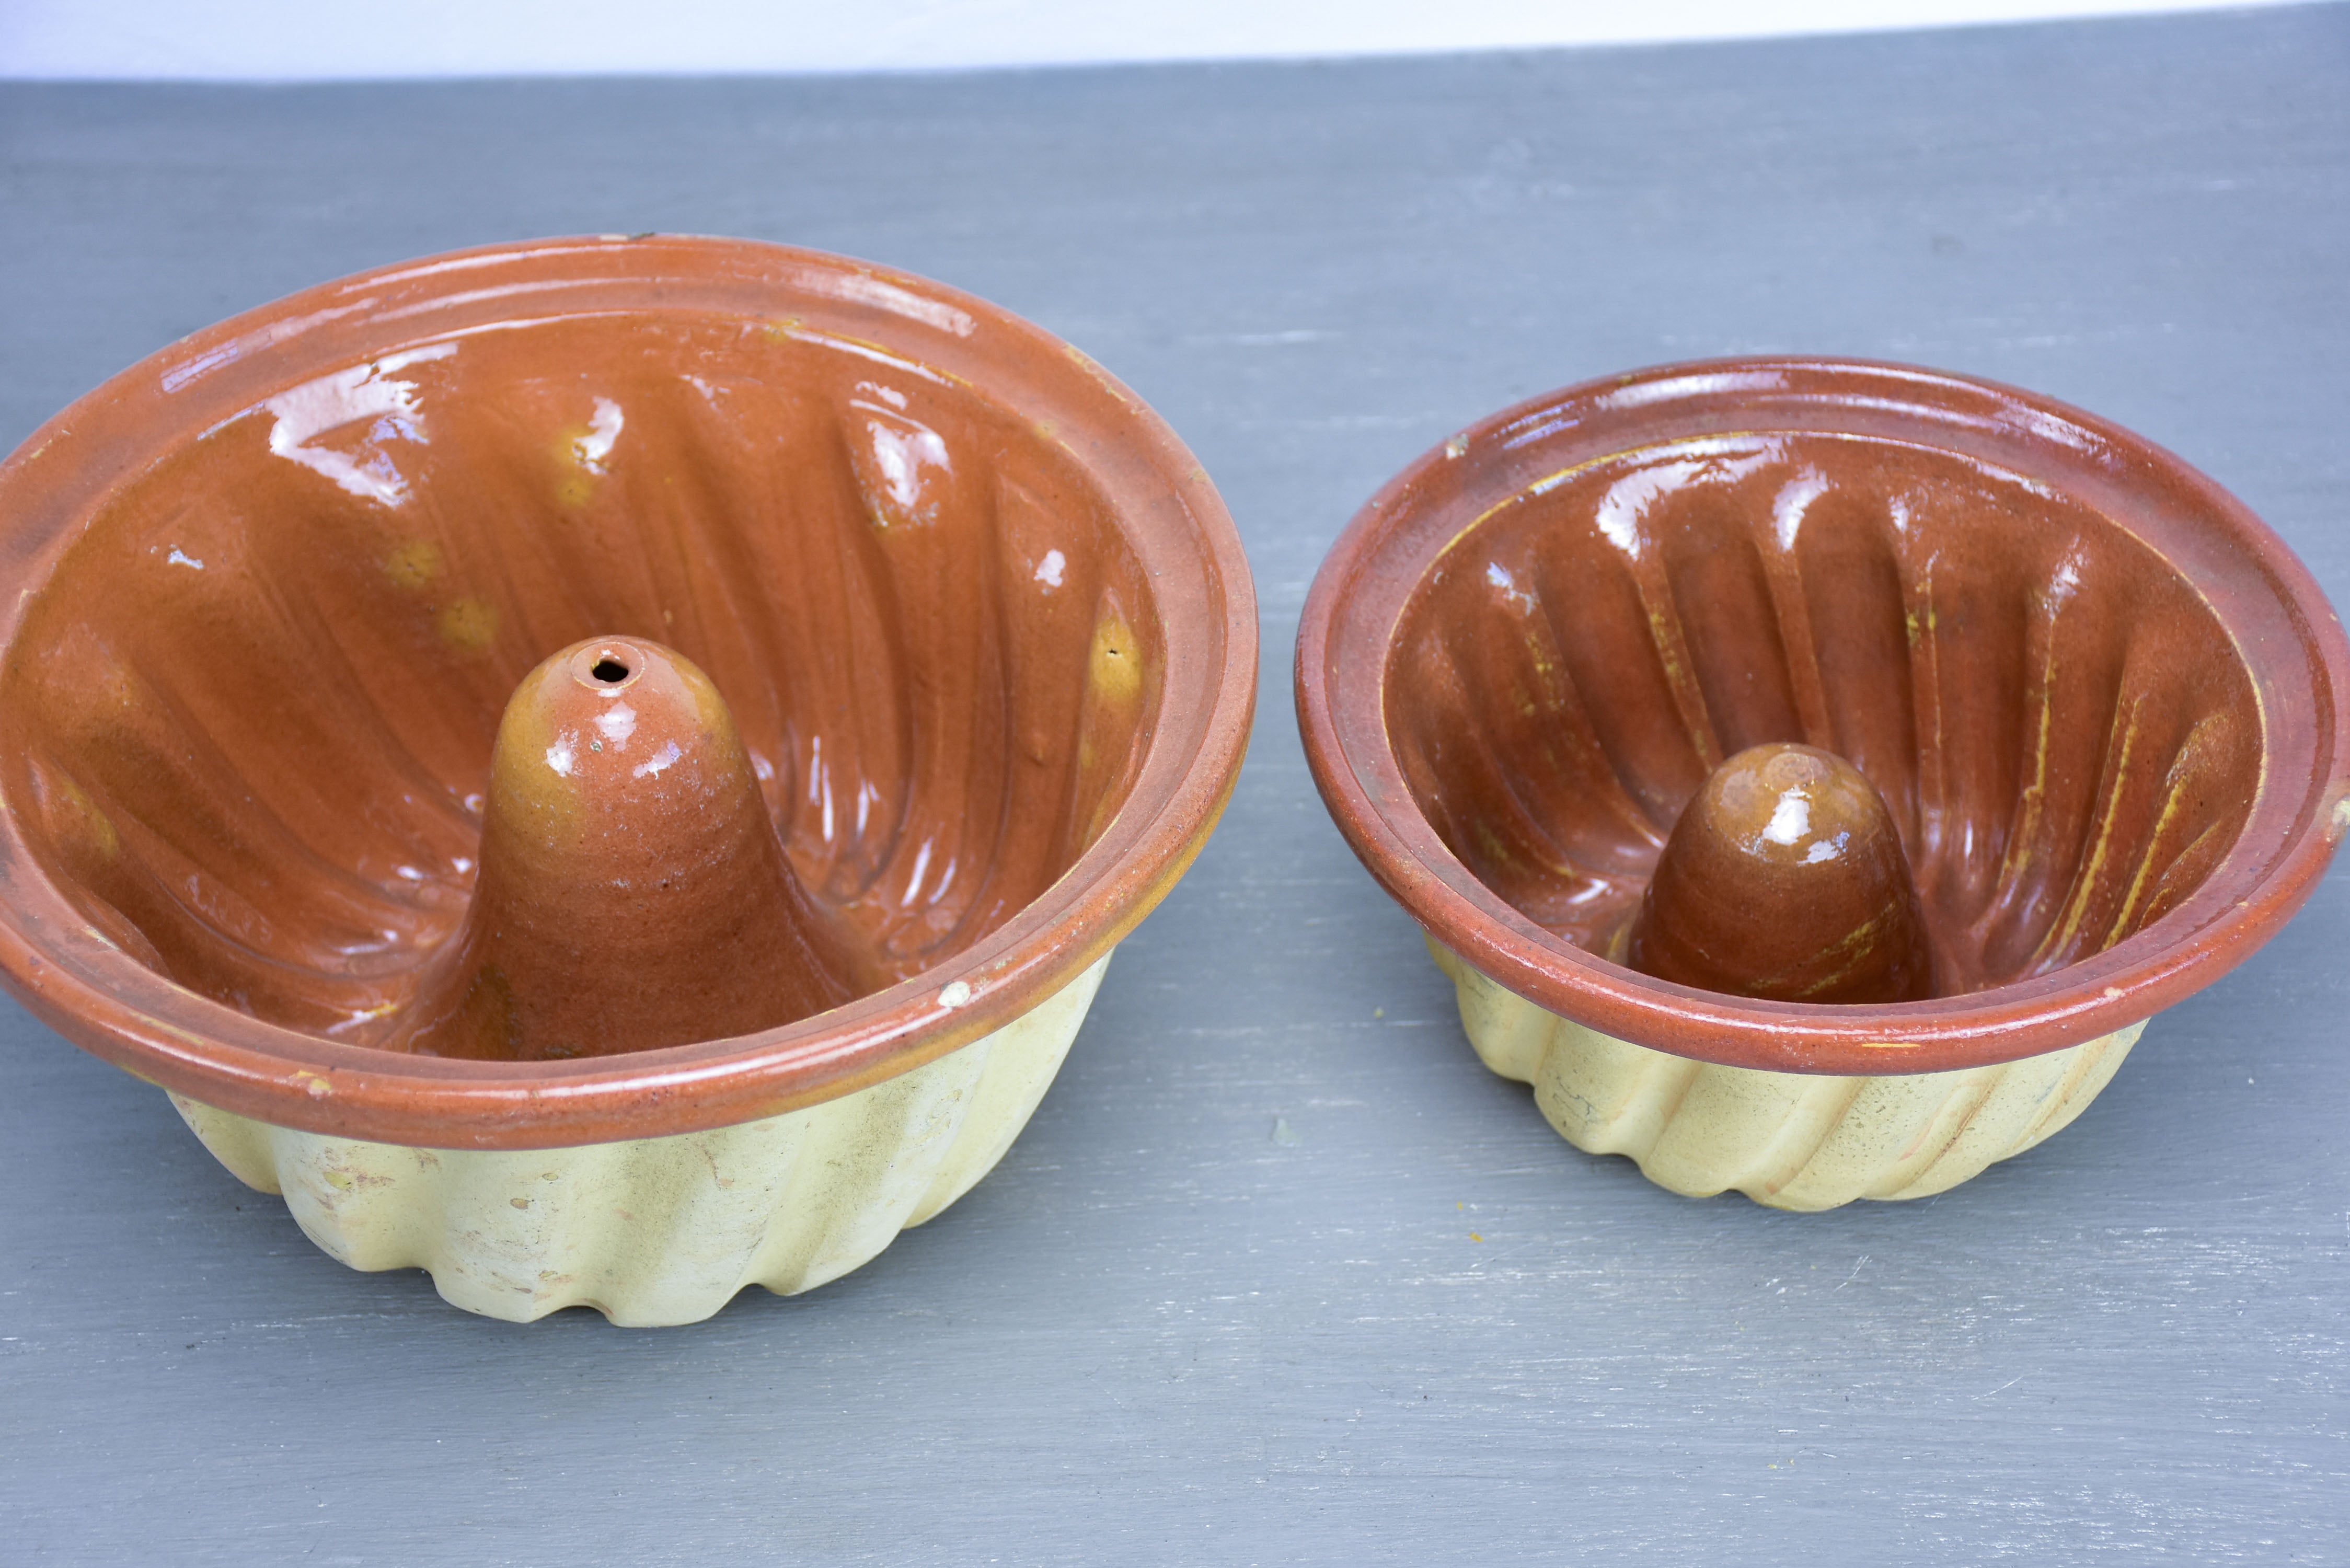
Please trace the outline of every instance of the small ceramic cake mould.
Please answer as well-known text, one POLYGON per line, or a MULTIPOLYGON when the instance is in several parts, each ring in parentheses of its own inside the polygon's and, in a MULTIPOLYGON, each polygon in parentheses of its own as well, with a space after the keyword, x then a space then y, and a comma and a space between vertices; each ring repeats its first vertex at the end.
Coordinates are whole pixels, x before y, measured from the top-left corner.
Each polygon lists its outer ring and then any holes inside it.
POLYGON ((1415 462, 1354 519, 1315 581, 1298 641, 1295 698, 1320 792, 1358 857, 1421 925, 1486 1065, 1533 1085, 1542 1113, 1579 1148, 1627 1155, 1663 1187, 1804 1210, 1940 1192, 2064 1127, 2110 1078, 2150 1015, 2220 976, 2277 929, 2310 895, 2345 826, 2345 635, 2307 571, 2246 508, 2168 452, 2074 409, 2000 386, 1881 363, 1727 359, 1645 371, 1545 396, 1487 421, 1415 462))
POLYGON ((1117 942, 1170 889, 1209 834, 1237 774, 1253 702, 1255 610, 1239 541, 1205 474, 1160 420, 1076 350, 977 298, 840 258, 751 243, 647 236, 546 242, 440 256, 319 287, 196 334, 84 397, 0 466, 0 976, 66 1037, 164 1088, 209 1149, 349 1265, 427 1268, 452 1303, 515 1321, 584 1303, 626 1324, 698 1320, 752 1282, 791 1293, 850 1271, 965 1192, 1009 1147, 1057 1070, 1117 942))

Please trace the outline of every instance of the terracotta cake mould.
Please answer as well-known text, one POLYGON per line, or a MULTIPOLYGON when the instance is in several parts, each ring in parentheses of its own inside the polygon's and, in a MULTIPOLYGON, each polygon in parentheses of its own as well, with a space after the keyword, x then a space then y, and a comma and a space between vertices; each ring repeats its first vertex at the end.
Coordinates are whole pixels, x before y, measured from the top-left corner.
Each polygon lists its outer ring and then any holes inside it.
POLYGON ((1413 462, 1354 518, 1315 580, 1296 647, 1298 721, 1319 791, 1358 857, 1424 929, 1484 1062, 1532 1085, 1548 1120, 1581 1148, 1629 1155, 1660 1185, 1801 1209, 1940 1191, 2062 1128, 2108 1080, 2149 1016, 2227 972, 2308 898, 2348 823, 2344 631, 2304 567, 2243 505, 2167 451, 2074 408, 2005 387, 1898 365, 1792 358, 1669 366, 1569 388, 1494 416, 1413 462))
POLYGON ((1058 1068, 1115 944, 1170 890, 1209 835, 1236 778, 1254 701, 1256 611, 1239 540, 1203 470, 1143 403, 1076 349, 979 298, 844 258, 749 242, 638 235, 500 245, 388 267, 307 291, 203 331, 119 375, 48 422, 0 467, 0 979, 66 1038, 166 1089, 208 1147, 247 1183, 279 1191, 312 1239, 355 1267, 424 1266, 452 1302, 514 1320, 586 1303, 625 1324, 705 1317, 747 1282, 796 1292, 852 1269, 963 1192, 1004 1152, 1058 1068))

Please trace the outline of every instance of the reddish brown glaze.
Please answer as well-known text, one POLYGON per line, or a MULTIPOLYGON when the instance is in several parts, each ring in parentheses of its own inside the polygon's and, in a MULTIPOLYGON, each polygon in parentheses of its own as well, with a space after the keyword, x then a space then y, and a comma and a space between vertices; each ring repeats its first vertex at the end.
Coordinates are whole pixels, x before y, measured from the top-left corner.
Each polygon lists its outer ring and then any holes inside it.
POLYGON ((2224 629, 2190 585, 2136 536, 2080 502, 1977 457, 1873 435, 1772 431, 1667 441, 1590 462, 1503 503, 1448 549, 1409 603, 1389 655, 1385 714, 1396 757, 1422 810, 1462 863, 1509 902, 1586 949, 1598 951, 1638 899, 1683 805, 1723 757, 1765 740, 1800 741, 1849 758, 1885 792, 1909 851, 1950 992, 2004 984, 2104 950, 2177 905, 2231 843, 2255 792, 2260 764, 2258 704, 2224 629))
POLYGON ((400 1005, 469 898, 495 727, 517 682, 552 649, 601 633, 661 639, 691 651, 729 701, 802 877, 854 931, 872 976, 910 974, 990 930, 1057 878, 1126 797, 1167 645, 1137 561, 1090 476, 1050 434, 929 368, 774 322, 648 310, 525 323, 401 348, 279 389, 168 451, 105 500, 31 604, 10 649, 0 722, 33 815, 34 846, 101 929, 125 920, 181 983, 268 1021, 346 1038, 400 1005))
POLYGON ((2338 622, 2296 561, 2243 507, 2168 452, 2071 409, 2011 389, 1900 367, 1794 359, 1671 367, 1566 390, 1493 418, 1418 462, 1361 513, 1317 576, 1298 643, 1300 722, 1322 793, 1364 860, 1436 935, 1523 995, 1618 1036, 1714 1061, 1822 1072, 1928 1071, 2065 1046, 2142 1018, 2241 960, 2304 898, 2342 831, 2345 646, 2338 622), (1800 742, 1850 760, 1883 796, 1914 875, 1939 1001, 1838 1005, 1731 999, 1633 973, 1599 957, 1635 913, 1681 811, 1727 757, 1762 742, 1800 742))
MULTIPOLYGON (((431 259, 325 286, 209 330, 120 377, 48 424, 0 470, 6 592, 0 607, 6 975, 37 1010, 80 1043, 210 1103, 290 1125, 410 1143, 530 1147, 712 1127, 830 1096, 925 1061, 1018 1015, 1088 964, 1163 894, 1210 828, 1237 768, 1253 695, 1254 612, 1236 538, 1202 472, 1156 417, 1075 350, 974 298, 837 258, 737 241, 556 241, 431 259), (524 880, 579 880, 481 844, 495 738, 510 693, 557 649, 596 638, 679 650, 681 691, 708 672, 812 918, 756 917, 816 933, 832 980, 744 981, 766 1002, 631 1040, 567 1023, 525 1049, 655 1047, 609 1060, 505 1064, 387 1054, 363 1043, 451 1028, 435 953, 483 955, 482 922, 454 949, 486 855, 524 880), (846 1003, 796 1025, 752 1023, 845 995, 846 1003)), ((645 938, 687 948, 722 935, 690 919, 645 938)), ((746 815, 719 814, 752 860, 767 855, 746 815)), ((745 775, 730 766, 702 782, 739 797, 745 775)))
POLYGON ((525 678, 503 716, 494 750, 476 888, 460 931, 424 967, 415 998, 391 1017, 388 1046, 432 1054, 511 1061, 598 1055, 746 1034, 822 1012, 854 994, 842 944, 803 889, 784 852, 732 717, 710 680, 682 657, 645 639, 596 639, 556 653, 525 678))
POLYGON ((1741 751, 1716 769, 1681 813, 1663 849, 1617 958, 1638 971, 1677 983, 1745 997, 1825 1004, 1919 1000, 1932 992, 1933 968, 1926 929, 1905 854, 1881 796, 1865 776, 1843 760, 1817 748, 1775 742, 1741 751))

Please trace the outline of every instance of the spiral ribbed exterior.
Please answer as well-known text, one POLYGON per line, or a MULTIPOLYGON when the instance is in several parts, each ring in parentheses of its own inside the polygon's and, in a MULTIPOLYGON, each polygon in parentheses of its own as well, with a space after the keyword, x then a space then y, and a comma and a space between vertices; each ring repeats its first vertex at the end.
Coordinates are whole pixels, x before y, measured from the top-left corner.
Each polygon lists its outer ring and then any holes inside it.
POLYGON ((1108 961, 1105 956, 1056 995, 1008 1026, 931 1063, 843 1097, 780 1116, 699 1134, 542 1150, 434 1150, 330 1137, 254 1121, 173 1095, 174 1105, 213 1153, 248 1186, 283 1194, 296 1222, 326 1252, 358 1270, 423 1267, 451 1303, 487 1316, 525 1323, 569 1306, 590 1305, 621 1326, 672 1325, 708 1318, 750 1283, 789 1295, 836 1279, 875 1257, 905 1228, 927 1220, 961 1197, 1001 1158, 1041 1100, 1075 1037, 1108 961))
POLYGON ((1778 1073, 1699 1062, 1623 1042, 1555 1015, 1494 982, 1432 940, 1430 952, 1456 985, 1464 1028, 1483 1063, 1499 1075, 1533 1085, 1538 1107, 1560 1135, 1586 1153, 1628 1155, 1652 1182, 1686 1196, 1710 1196, 1733 1188, 1763 1205, 1795 1210, 1824 1210, 1860 1199, 1903 1199, 1942 1192, 2044 1139, 2072 1121, 2110 1080, 2145 1025, 2141 1023, 2065 1049, 2008 1063, 1947 1072, 1861 1077, 1778 1073))

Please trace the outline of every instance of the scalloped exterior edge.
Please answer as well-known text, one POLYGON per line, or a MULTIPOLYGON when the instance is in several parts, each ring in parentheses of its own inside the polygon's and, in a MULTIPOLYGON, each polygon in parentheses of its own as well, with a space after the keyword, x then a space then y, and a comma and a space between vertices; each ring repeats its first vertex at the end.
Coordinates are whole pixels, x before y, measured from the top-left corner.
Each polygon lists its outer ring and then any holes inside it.
POLYGON ((1821 1210, 1861 1199, 1904 1199, 1940 1193, 2038 1144, 2070 1123, 2107 1084, 2145 1027, 2143 1022, 2076 1045, 2008 1063, 1943 1072, 1861 1077, 1781 1073, 1695 1061, 1616 1039, 1565 1019, 1504 989, 1430 936, 1427 943, 1439 966, 1455 982, 1464 1030, 1484 1065, 1502 1076, 1533 1085, 1537 1106, 1555 1129, 1586 1153, 1628 1155, 1650 1181, 1683 1196, 1705 1197, 1735 1188, 1760 1204, 1793 1210, 1821 1210))
POLYGON ((526 1323, 569 1306, 593 1306, 619 1326, 670 1326, 707 1319, 751 1283, 788 1296, 848 1273, 963 1195, 1000 1160, 1037 1106, 1067 1053, 1109 962, 1107 953, 1056 994, 1005 1026, 941 1058, 832 1101, 726 1128, 623 1142, 534 1150, 435 1150, 340 1138, 259 1122, 173 1094, 171 1099, 207 1148, 248 1187, 282 1194, 296 1222, 328 1256, 360 1271, 422 1267, 449 1303, 491 1318, 526 1323))

